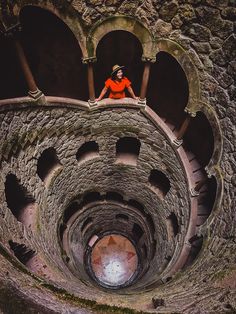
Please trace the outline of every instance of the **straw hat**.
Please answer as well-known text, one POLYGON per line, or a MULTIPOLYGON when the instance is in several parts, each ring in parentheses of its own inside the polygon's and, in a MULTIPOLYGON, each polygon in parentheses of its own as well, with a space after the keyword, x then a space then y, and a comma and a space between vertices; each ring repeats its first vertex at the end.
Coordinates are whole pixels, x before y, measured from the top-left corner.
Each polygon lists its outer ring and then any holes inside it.
POLYGON ((116 72, 121 69, 125 67, 126 66, 120 66, 116 64, 116 66, 115 64, 112 68, 112 71, 111 76, 116 72))

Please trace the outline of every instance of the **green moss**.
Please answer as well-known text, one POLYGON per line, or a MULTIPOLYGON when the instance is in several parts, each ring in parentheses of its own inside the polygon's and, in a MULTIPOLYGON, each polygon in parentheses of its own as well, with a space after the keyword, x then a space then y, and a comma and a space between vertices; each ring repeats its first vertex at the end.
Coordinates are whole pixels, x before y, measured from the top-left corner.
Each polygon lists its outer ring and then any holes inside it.
POLYGON ((220 281, 224 279, 224 278, 228 276, 234 272, 236 272, 236 268, 234 267, 229 267, 229 268, 221 270, 213 274, 212 279, 213 281, 217 280, 215 281, 220 281))
POLYGON ((124 314, 144 314, 147 312, 138 311, 124 307, 112 306, 103 304, 99 304, 95 301, 77 297, 73 295, 72 295, 65 290, 54 286, 50 284, 44 284, 43 282, 42 286, 48 289, 54 293, 59 299, 68 301, 72 302, 76 305, 94 310, 98 313, 107 314, 111 313, 124 314))
MULTIPOLYGON (((47 283, 28 271, 24 266, 8 253, 4 247, 0 244, 0 254, 8 260, 15 268, 37 280, 41 287, 43 287, 49 290, 55 294, 59 299, 66 301, 73 302, 75 305, 91 309, 99 313, 107 314, 111 313, 124 314, 145 314, 145 312, 132 310, 132 309, 114 306, 111 306, 103 304, 99 304, 95 301, 77 297, 67 292, 66 290, 47 283)), ((38 288, 36 284, 34 286, 38 288)))

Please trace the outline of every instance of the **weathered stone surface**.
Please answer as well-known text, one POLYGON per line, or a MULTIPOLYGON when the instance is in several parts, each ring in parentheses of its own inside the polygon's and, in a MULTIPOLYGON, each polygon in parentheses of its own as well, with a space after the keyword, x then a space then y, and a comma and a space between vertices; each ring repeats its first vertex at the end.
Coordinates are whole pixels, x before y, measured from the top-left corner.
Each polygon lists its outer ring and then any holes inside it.
POLYGON ((217 35, 221 38, 227 38, 233 31, 233 24, 232 22, 223 20, 220 15, 220 11, 218 9, 214 9, 209 7, 201 7, 196 9, 197 15, 199 19, 202 24, 209 28, 213 35, 217 35))
POLYGON ((221 13, 223 17, 230 20, 235 21, 236 17, 236 8, 234 7, 228 7, 224 9, 223 9, 221 13))
POLYGON ((225 54, 229 61, 234 60, 235 60, 236 56, 236 52, 235 48, 236 44, 236 35, 232 35, 227 38, 227 39, 223 44, 223 49, 225 54))
POLYGON ((190 37, 197 41, 198 42, 205 42, 209 40, 210 38, 210 32, 208 28, 203 26, 199 24, 193 23, 195 24, 191 24, 188 26, 183 26, 183 29, 186 34, 190 37))
POLYGON ((169 35, 172 29, 172 26, 169 24, 159 19, 156 23, 155 25, 156 35, 157 39, 159 37, 165 37, 169 35))
MULTIPOLYGON (((74 109, 56 108, 37 108, 3 112, 0 115, 2 133, 0 144, 1 154, 7 158, 2 161, 0 191, 2 203, 0 210, 1 223, 0 225, 1 241, 11 253, 8 242, 10 239, 36 249, 43 254, 54 277, 54 284, 84 299, 91 297, 101 303, 129 307, 137 310, 153 311, 152 299, 165 300, 165 307, 156 308, 165 312, 194 313, 220 313, 233 312, 235 308, 235 288, 233 279, 234 271, 230 269, 235 263, 235 169, 235 119, 236 97, 235 76, 236 38, 234 33, 235 27, 235 0, 227 0, 149 1, 93 0, 84 1, 74 0, 65 4, 47 1, 43 4, 58 13, 63 8, 62 16, 76 24, 82 22, 86 34, 95 23, 114 15, 126 15, 134 17, 143 23, 157 39, 164 37, 181 45, 196 67, 200 82, 202 98, 195 101, 206 102, 214 110, 221 128, 223 143, 222 157, 217 168, 224 179, 224 188, 222 194, 222 204, 216 206, 205 226, 199 229, 199 234, 206 236, 202 249, 194 264, 183 271, 172 280, 158 288, 154 286, 140 294, 122 296, 103 292, 87 287, 72 275, 62 258, 57 236, 57 225, 59 217, 65 207, 72 198, 89 190, 100 189, 102 193, 108 188, 117 188, 127 195, 145 200, 147 208, 152 212, 160 231, 157 236, 160 260, 167 263, 174 249, 178 250, 181 240, 168 244, 166 230, 161 222, 167 217, 166 208, 147 186, 148 174, 152 167, 158 167, 167 173, 172 180, 173 192, 165 201, 169 211, 177 211, 182 233, 188 220, 184 213, 188 202, 185 178, 178 160, 173 154, 173 146, 160 136, 160 132, 140 114, 128 109, 125 115, 119 108, 115 114, 110 114, 111 109, 91 114, 74 109), (15 173, 30 194, 37 199, 38 213, 36 231, 29 230, 18 221, 6 205, 4 181, 7 173, 15 173), (142 139, 142 151, 138 169, 121 165, 114 165, 117 137, 127 135, 131 136, 135 134, 142 139), (49 147, 56 147, 57 155, 62 165, 61 172, 57 172, 47 188, 36 173, 38 159, 42 152, 49 147), (101 156, 82 165, 78 165, 75 155, 82 143, 91 140, 98 140, 101 156), (142 131, 137 133, 137 124, 142 131), (175 188, 179 183, 179 191, 175 188), (154 212, 154 206, 159 209, 154 212)), ((99 310, 103 313, 112 313, 114 308, 100 308, 70 295, 66 296, 66 291, 57 292, 46 289, 40 281, 25 273, 12 262, 1 258, 0 280, 15 282, 24 299, 31 298, 35 304, 48 303, 47 312, 53 311, 59 313, 93 313, 99 310), (71 305, 73 300, 82 306, 71 305), (31 290, 31 295, 27 296, 24 292, 31 290)), ((14 21, 10 16, 13 11, 11 2, 8 6, 3 7, 4 23, 14 21)), ((14 12, 24 2, 16 1, 14 12)), ((150 268, 154 278, 156 271, 152 264, 150 268)), ((116 313, 128 311, 116 307, 116 313)), ((30 4, 42 5, 38 0, 30 4)), ((5 298, 6 294, 1 289, 0 294, 5 298)), ((217 180, 217 189, 222 188, 217 180)))
POLYGON ((177 12, 178 8, 178 4, 177 1, 169 1, 171 2, 167 2, 162 5, 159 12, 161 18, 165 21, 170 22, 173 17, 174 17, 177 12))

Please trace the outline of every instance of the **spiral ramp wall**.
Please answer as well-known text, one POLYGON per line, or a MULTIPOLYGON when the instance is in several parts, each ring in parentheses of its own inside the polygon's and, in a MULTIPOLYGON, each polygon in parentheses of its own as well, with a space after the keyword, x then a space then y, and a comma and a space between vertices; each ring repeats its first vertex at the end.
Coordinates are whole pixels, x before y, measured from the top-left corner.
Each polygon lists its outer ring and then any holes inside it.
MULTIPOLYGON (((3 313, 214 313, 232 313, 235 309, 235 275, 234 262, 235 236, 235 216, 226 211, 227 199, 224 193, 221 166, 224 170, 224 160, 222 156, 222 131, 215 110, 200 99, 196 108, 192 103, 194 97, 189 73, 184 68, 189 91, 189 96, 182 113, 173 112, 182 119, 173 120, 171 114, 165 114, 165 105, 158 111, 155 102, 155 91, 151 77, 146 106, 128 98, 116 101, 106 99, 92 106, 87 101, 61 97, 42 96, 37 100, 27 97, 12 97, 0 100, 1 138, 1 233, 0 278, 2 283, 0 303, 3 313), (135 249, 133 254, 128 251, 127 241, 125 252, 129 267, 136 257, 134 272, 121 283, 108 284, 95 274, 93 266, 102 262, 105 248, 101 247, 96 261, 92 260, 92 254, 100 240, 108 237, 107 247, 115 245, 119 235, 128 239, 135 249), (180 141, 178 137, 182 121, 186 114, 184 110, 192 115, 189 129, 180 141), (208 132, 203 147, 199 146, 199 140, 196 135, 201 127, 208 132)), ((184 67, 187 58, 181 55, 177 60, 184 67)), ((164 51, 165 42, 160 42, 159 49, 164 51)))

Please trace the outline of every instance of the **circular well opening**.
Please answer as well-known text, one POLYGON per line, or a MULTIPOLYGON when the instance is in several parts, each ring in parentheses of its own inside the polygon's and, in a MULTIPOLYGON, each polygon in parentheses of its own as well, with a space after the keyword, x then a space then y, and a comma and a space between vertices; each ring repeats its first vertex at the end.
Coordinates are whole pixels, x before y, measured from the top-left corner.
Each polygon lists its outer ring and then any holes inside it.
POLYGON ((121 235, 113 234, 108 235, 104 236, 97 241, 92 248, 90 258, 90 263, 92 274, 94 278, 100 285, 111 288, 118 288, 126 286, 132 282, 136 276, 138 267, 138 256, 135 248, 131 241, 127 238, 121 235))

